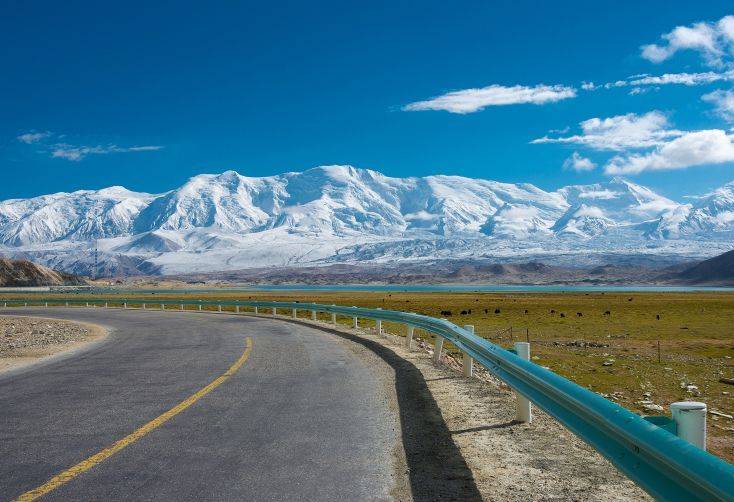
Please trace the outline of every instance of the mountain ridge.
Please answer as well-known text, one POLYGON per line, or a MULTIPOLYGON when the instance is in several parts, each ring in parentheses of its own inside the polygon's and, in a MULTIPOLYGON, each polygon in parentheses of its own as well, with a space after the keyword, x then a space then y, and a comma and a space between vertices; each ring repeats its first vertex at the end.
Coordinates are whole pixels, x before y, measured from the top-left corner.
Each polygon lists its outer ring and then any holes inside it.
POLYGON ((509 183, 447 175, 400 178, 389 177, 377 171, 349 166, 332 165, 262 177, 246 177, 232 170, 217 174, 199 174, 176 189, 157 194, 137 193, 120 186, 0 201, 0 251, 10 255, 23 253, 43 263, 79 273, 89 272, 92 242, 98 242, 100 259, 111 274, 124 255, 125 268, 139 262, 148 271, 185 273, 267 266, 278 267, 346 262, 411 261, 427 259, 487 257, 532 259, 577 254, 587 260, 600 253, 642 254, 661 253, 700 258, 731 250, 730 239, 734 232, 734 181, 691 203, 678 203, 618 176, 602 183, 566 186, 549 192, 528 183, 509 183))

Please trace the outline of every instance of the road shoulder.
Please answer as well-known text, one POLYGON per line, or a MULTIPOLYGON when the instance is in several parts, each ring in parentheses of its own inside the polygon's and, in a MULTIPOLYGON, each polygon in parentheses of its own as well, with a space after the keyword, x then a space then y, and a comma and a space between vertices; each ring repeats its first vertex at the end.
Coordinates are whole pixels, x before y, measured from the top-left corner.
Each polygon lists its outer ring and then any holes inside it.
POLYGON ((95 347, 106 340, 110 332, 108 328, 95 324, 36 316, 14 315, 0 315, 0 379, 23 372, 41 365, 71 357, 95 347))

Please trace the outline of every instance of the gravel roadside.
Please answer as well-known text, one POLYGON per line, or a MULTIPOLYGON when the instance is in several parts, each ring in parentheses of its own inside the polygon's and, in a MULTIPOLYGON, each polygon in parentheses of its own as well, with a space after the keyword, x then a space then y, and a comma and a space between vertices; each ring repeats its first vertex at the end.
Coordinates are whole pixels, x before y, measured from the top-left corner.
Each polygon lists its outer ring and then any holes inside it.
POLYGON ((393 335, 377 336, 367 330, 355 330, 319 322, 315 324, 370 348, 393 367, 402 424, 404 445, 412 496, 399 500, 483 500, 502 501, 553 500, 636 501, 652 499, 604 458, 548 415, 535 408, 533 422, 529 424, 514 422, 515 398, 511 390, 481 368, 475 368, 475 377, 464 379, 459 361, 445 356, 439 368, 432 363, 432 348, 417 337, 411 352, 404 347, 405 338, 393 335))
POLYGON ((36 362, 41 359, 81 347, 104 336, 106 332, 100 327, 82 323, 48 318, 19 316, 0 316, 0 373, 36 362))

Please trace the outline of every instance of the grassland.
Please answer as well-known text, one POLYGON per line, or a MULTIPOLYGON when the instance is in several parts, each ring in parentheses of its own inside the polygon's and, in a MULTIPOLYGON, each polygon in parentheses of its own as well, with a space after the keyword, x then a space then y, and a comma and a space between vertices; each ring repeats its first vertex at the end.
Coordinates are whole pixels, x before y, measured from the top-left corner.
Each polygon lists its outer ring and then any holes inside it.
MULTIPOLYGON (((308 301, 409 311, 439 317, 447 317, 458 325, 473 324, 477 334, 508 347, 513 341, 530 339, 534 361, 635 411, 645 415, 666 414, 668 405, 674 401, 692 399, 707 402, 709 409, 734 416, 734 386, 719 382, 722 377, 734 378, 734 294, 722 293, 501 293, 472 293, 280 292, 236 293, 223 291, 216 294, 189 294, 191 298, 214 299, 308 301), (662 406, 666 411, 655 411, 654 405, 662 406), (450 311, 451 315, 442 315, 440 311, 450 311)), ((709 450, 734 463, 734 419, 716 415, 709 415, 709 450)), ((152 304, 168 295, 147 293, 139 296, 152 304)), ((385 328, 394 333, 404 333, 404 326, 387 324, 385 328)), ((421 338, 431 341, 430 333, 417 333, 421 338)))

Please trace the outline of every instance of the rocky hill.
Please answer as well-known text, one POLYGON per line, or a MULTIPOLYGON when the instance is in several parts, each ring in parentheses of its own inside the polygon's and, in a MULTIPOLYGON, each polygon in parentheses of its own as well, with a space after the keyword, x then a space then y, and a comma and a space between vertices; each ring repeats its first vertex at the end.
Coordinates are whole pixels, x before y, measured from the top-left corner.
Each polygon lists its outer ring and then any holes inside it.
POLYGON ((85 283, 81 278, 64 272, 59 272, 41 265, 39 265, 27 260, 13 260, 0 258, 0 287, 27 287, 50 286, 75 285, 81 285, 85 283))
POLYGON ((719 285, 734 286, 734 250, 733 250, 710 259, 701 262, 677 274, 677 279, 687 283, 696 284, 719 285))

